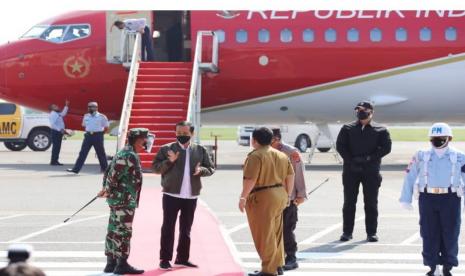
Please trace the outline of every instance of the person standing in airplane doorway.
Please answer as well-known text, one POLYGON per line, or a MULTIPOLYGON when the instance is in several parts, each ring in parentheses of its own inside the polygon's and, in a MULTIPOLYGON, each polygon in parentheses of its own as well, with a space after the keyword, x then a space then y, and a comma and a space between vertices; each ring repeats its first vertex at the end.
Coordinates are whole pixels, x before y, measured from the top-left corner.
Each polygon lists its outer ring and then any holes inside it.
POLYGON ((389 131, 384 127, 377 124, 372 121, 374 112, 373 106, 370 102, 362 101, 355 106, 357 120, 342 127, 338 135, 336 145, 338 153, 342 156, 344 162, 342 175, 344 192, 343 219, 343 233, 339 240, 343 242, 352 239, 356 209, 356 205, 360 183, 362 183, 365 209, 365 223, 368 242, 378 242, 377 232, 378 220, 378 194, 382 179, 380 172, 381 159, 391 152, 391 141, 389 131))
POLYGON ((150 29, 146 22, 146 18, 139 18, 137 19, 127 19, 123 21, 118 20, 114 22, 114 26, 121 30, 125 29, 130 32, 137 32, 141 33, 142 37, 142 50, 141 54, 142 58, 142 61, 154 61, 155 59, 154 53, 153 40, 150 29))

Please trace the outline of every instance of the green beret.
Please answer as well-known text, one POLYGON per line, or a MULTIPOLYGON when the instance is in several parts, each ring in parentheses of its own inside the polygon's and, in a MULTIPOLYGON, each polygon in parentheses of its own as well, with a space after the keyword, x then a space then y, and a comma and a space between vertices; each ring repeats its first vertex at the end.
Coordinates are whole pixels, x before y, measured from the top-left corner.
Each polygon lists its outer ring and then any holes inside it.
POLYGON ((128 131, 128 138, 132 138, 143 137, 145 138, 148 137, 149 130, 146 128, 133 128, 128 131))

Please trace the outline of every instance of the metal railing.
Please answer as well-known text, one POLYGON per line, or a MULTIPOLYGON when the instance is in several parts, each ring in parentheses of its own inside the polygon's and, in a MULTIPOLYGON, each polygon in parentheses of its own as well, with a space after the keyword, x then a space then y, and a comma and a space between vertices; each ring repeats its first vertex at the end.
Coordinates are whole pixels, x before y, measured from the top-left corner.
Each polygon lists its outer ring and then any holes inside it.
POLYGON ((136 84, 139 67, 139 63, 141 59, 141 36, 139 33, 135 33, 135 39, 133 45, 133 51, 131 57, 130 69, 126 89, 125 96, 122 109, 120 121, 118 132, 117 143, 117 150, 120 150, 124 147, 127 134, 128 128, 132 105, 136 84))
POLYGON ((201 124, 200 116, 201 110, 201 92, 202 88, 201 81, 203 72, 218 72, 218 50, 219 44, 217 35, 212 31, 198 31, 193 62, 193 66, 188 108, 186 120, 191 122, 195 128, 195 132, 194 141, 198 143, 200 140, 199 136, 201 124), (203 42, 203 37, 212 36, 212 62, 202 62, 203 42))
MULTIPOLYGON (((123 30, 122 34, 120 49, 121 57, 121 61, 124 67, 129 68, 132 64, 134 49, 136 42, 137 36, 141 37, 140 33, 136 32, 128 32, 127 30, 123 30)), ((140 45, 137 46, 140 48, 140 45)))

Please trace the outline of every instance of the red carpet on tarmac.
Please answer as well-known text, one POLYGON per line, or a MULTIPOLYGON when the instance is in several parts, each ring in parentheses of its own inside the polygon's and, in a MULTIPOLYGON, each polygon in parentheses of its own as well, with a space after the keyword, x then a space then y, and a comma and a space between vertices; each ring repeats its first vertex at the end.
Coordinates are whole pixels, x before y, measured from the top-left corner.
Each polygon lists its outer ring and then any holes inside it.
MULTIPOLYGON (((221 232, 219 222, 209 210, 202 203, 198 202, 193 226, 191 234, 191 240, 190 261, 200 266, 196 269, 188 268, 179 268, 175 267, 170 271, 163 271, 158 268, 159 263, 160 235, 162 220, 162 194, 160 189, 150 188, 143 188, 140 205, 136 212, 133 228, 133 235, 129 263, 134 266, 146 270, 145 275, 155 276, 155 275, 178 276, 242 276, 245 274, 234 258, 221 232)), ((174 248, 174 259, 176 256, 176 251, 177 241, 175 241, 174 248)), ((177 238, 178 232, 175 233, 177 238)))

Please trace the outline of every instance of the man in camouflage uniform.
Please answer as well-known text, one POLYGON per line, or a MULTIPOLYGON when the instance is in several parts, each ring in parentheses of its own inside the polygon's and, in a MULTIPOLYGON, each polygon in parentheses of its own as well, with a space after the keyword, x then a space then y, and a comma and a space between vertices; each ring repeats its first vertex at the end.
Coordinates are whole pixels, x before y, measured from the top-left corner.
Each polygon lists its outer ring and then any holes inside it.
POLYGON ((105 273, 124 274, 143 274, 145 270, 138 270, 128 264, 127 261, 130 251, 130 241, 132 234, 132 224, 135 214, 135 210, 138 206, 142 182, 142 175, 140 159, 137 153, 143 151, 147 144, 148 133, 148 129, 142 128, 129 129, 128 138, 128 144, 120 151, 115 155, 110 165, 104 174, 103 187, 98 196, 107 198, 107 202, 110 208, 110 216, 105 246, 105 254, 107 257, 107 264, 104 270, 105 273))

